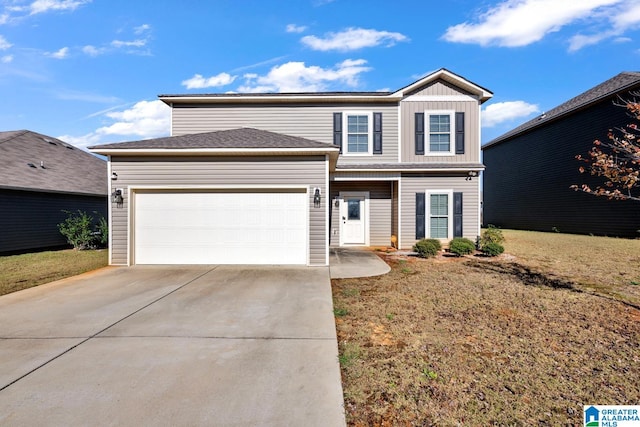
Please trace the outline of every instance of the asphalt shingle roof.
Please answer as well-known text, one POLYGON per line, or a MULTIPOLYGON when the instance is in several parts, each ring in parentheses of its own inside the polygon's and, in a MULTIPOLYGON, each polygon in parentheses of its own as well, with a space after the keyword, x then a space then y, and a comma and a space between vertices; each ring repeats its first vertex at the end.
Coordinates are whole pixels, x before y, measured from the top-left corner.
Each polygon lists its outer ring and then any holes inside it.
POLYGON ((126 142, 88 147, 99 152, 102 149, 223 149, 289 149, 332 148, 332 145, 308 139, 261 130, 250 128, 236 129, 202 133, 126 142))
POLYGON ((625 92, 640 87, 640 72, 623 72, 577 96, 558 106, 502 135, 486 144, 483 148, 487 148, 519 134, 545 124, 556 119, 621 92, 625 92))
POLYGON ((91 154, 77 148, 58 139, 27 130, 0 132, 0 188, 7 188, 98 195, 107 195, 107 163, 91 154))

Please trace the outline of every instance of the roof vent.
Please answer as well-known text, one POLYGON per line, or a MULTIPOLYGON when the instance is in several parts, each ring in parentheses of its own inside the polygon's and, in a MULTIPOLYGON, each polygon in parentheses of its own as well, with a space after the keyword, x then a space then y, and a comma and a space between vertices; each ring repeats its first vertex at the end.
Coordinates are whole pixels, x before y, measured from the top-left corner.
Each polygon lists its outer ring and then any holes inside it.
POLYGON ((32 163, 27 163, 28 166, 32 168, 36 168, 36 166, 32 163))
POLYGON ((49 139, 45 138, 42 139, 46 142, 47 142, 52 145, 58 145, 55 142, 49 139))
POLYGON ((40 167, 43 169, 46 169, 44 162, 45 161, 41 161, 40 163, 40 167))
POLYGON ((68 145, 64 146, 68 149, 69 149, 73 150, 74 148, 72 146, 68 145))

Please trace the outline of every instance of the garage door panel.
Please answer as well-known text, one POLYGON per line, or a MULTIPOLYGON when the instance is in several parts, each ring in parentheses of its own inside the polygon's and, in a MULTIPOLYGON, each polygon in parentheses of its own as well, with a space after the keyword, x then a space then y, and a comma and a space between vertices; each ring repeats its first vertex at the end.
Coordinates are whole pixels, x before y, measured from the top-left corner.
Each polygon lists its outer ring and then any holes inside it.
POLYGON ((239 193, 173 193, 137 193, 135 205, 135 263, 140 264, 306 264, 308 243, 307 218, 307 193, 294 193, 245 192, 239 193))

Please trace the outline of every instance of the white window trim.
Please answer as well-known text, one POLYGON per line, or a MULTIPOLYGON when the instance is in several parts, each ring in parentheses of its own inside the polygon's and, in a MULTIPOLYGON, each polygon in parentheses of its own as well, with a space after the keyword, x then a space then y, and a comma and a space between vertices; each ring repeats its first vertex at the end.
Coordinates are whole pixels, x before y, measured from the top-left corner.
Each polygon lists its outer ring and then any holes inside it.
POLYGON ((451 156, 455 155, 455 137, 456 133, 455 124, 455 110, 425 110, 425 122, 424 126, 425 134, 424 140, 425 150, 425 156, 451 156), (450 151, 430 151, 430 115, 450 115, 450 151))
POLYGON ((342 156, 373 156, 373 113, 370 111, 343 111, 342 115, 343 119, 342 128, 343 132, 342 151, 342 156), (368 152, 348 152, 348 116, 368 116, 368 152))
POLYGON ((431 195, 448 195, 448 209, 447 216, 448 214, 447 229, 447 238, 438 238, 438 240, 443 241, 450 241, 453 237, 453 190, 426 190, 425 211, 425 235, 430 238, 431 236, 431 231, 430 224, 431 214, 430 209, 431 205, 430 200, 431 195))

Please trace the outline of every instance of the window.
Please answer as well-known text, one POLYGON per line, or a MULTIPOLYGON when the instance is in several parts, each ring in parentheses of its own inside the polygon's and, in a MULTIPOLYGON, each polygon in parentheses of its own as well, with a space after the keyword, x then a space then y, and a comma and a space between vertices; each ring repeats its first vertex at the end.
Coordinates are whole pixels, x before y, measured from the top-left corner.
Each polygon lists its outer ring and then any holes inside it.
POLYGON ((344 152, 348 154, 355 154, 366 155, 371 154, 371 130, 372 122, 371 113, 365 113, 355 112, 353 113, 345 113, 346 129, 345 135, 346 143, 346 149, 344 152))
POLYGON ((360 199, 349 199, 347 200, 348 208, 348 219, 351 220, 360 220, 360 199))
POLYGON ((455 113, 447 111, 439 112, 427 112, 428 122, 428 150, 430 154, 453 154, 452 146, 453 135, 455 135, 455 125, 453 119, 455 113))
POLYGON ((437 239, 449 239, 450 235, 452 215, 451 214, 451 193, 429 193, 429 218, 429 237, 437 239))

